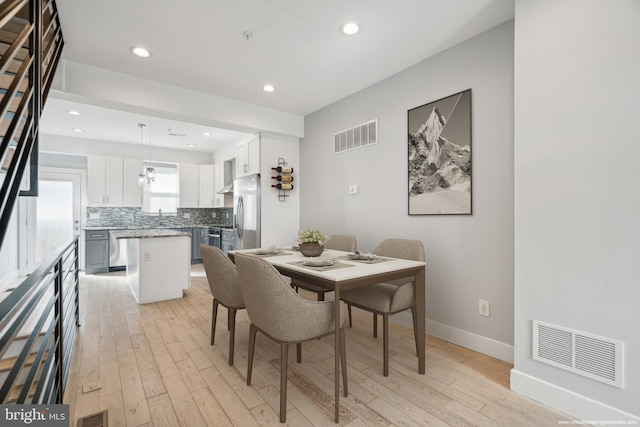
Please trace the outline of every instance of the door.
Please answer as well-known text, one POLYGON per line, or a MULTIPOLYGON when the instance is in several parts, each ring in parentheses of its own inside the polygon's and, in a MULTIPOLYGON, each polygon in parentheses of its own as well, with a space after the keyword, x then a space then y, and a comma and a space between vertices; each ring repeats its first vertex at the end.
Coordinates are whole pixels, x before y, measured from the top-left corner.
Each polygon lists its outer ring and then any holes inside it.
POLYGON ((80 233, 81 223, 81 173, 68 170, 49 168, 42 168, 40 172, 39 189, 39 195, 36 199, 36 231, 35 264, 39 265, 61 247, 71 242, 73 236, 80 233))

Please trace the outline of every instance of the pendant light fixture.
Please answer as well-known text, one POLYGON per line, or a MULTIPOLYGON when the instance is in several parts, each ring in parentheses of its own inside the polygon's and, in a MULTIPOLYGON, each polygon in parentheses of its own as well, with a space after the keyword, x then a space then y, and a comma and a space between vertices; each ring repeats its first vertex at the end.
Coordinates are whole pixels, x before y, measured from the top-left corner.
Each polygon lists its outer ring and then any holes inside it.
MULTIPOLYGON (((155 169, 149 165, 144 168, 144 173, 140 173, 138 176, 138 185, 143 188, 145 185, 155 181, 155 169)), ((143 129, 147 126, 140 122, 138 125, 141 131, 141 147, 144 147, 143 140, 143 129)), ((150 141, 149 143, 149 159, 150 157, 150 141)), ((143 166, 144 164, 144 157, 143 160, 143 166)))
MULTIPOLYGON (((145 169, 145 174, 146 180, 148 184, 155 181, 155 170, 152 166, 147 166, 145 169)), ((151 129, 150 129, 149 130, 149 145, 148 160, 151 161, 151 129)), ((151 124, 151 117, 149 117, 149 129, 151 124)))
MULTIPOLYGON (((141 146, 142 160, 144 166, 144 161, 143 148, 144 150, 143 141, 143 130, 146 125, 142 123, 139 123, 138 126, 140 127, 141 137, 141 146)), ((143 188, 146 182, 146 174, 141 172, 138 176, 138 185, 143 188)))

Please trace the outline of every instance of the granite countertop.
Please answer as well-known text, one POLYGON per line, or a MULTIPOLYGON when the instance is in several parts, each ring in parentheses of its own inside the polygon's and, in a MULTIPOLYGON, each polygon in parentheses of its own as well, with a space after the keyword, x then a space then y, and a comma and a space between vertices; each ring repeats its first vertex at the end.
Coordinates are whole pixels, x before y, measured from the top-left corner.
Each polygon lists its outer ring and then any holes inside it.
POLYGON ((111 229, 111 232, 116 239, 158 238, 161 237, 169 237, 190 236, 190 233, 178 231, 170 229, 154 228, 148 229, 125 229, 119 230, 111 229))

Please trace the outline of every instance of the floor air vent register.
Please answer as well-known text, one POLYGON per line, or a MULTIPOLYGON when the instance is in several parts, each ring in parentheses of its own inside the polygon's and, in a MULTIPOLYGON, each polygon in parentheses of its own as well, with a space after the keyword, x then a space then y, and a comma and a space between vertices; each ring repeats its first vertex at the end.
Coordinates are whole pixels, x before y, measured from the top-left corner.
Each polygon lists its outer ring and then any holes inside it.
POLYGON ((97 413, 83 417, 78 419, 77 427, 108 427, 108 418, 107 411, 102 411, 97 413))
POLYGON ((533 325, 533 359, 623 389, 623 342, 534 320, 533 325))

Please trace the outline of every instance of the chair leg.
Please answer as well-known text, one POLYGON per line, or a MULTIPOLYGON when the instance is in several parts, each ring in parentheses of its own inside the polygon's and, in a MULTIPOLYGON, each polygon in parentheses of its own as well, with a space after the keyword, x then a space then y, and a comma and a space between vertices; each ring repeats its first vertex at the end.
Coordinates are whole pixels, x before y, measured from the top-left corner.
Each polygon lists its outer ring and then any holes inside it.
POLYGON ((417 324, 418 320, 417 317, 417 313, 415 307, 411 307, 413 322, 414 339, 416 347, 416 355, 419 354, 418 345, 417 328, 417 324))
POLYGON ((302 362, 301 351, 301 343, 297 343, 296 346, 297 359, 297 363, 301 363, 302 362))
POLYGON ((385 377, 388 376, 388 369, 389 371, 388 364, 389 366, 388 355, 389 340, 388 333, 388 314, 383 314, 383 374, 385 377))
POLYGON ((233 366, 234 362, 234 354, 235 332, 235 322, 237 309, 233 308, 229 308, 229 323, 230 327, 229 340, 229 366, 233 366))
POLYGON ((378 327, 377 318, 377 314, 374 313, 373 316, 373 337, 376 338, 377 338, 378 334, 378 327))
POLYGON ((342 375, 343 379, 343 388, 344 396, 346 397, 348 396, 347 373, 346 353, 345 336, 345 332, 343 328, 340 328, 339 332, 340 334, 340 347, 341 351, 340 351, 342 375))
POLYGON ((214 298, 213 300, 212 315, 211 336, 211 340, 210 338, 211 345, 214 345, 217 314, 219 302, 214 298))
POLYGON ((249 348, 247 370, 247 385, 251 384, 252 369, 254 354, 257 329, 253 324, 250 324, 249 348))
POLYGON ((231 310, 230 308, 227 308, 227 313, 228 317, 227 322, 227 328, 229 332, 231 329, 231 319, 232 315, 231 310))
POLYGON ((351 328, 352 326, 352 314, 351 305, 349 304, 347 304, 348 311, 349 325, 351 328))
POLYGON ((319 292, 318 294, 317 301, 325 301, 325 293, 323 292, 319 292))
POLYGON ((286 412, 287 390, 287 379, 288 357, 288 343, 281 342, 281 367, 280 390, 280 422, 282 423, 286 422, 286 412))

